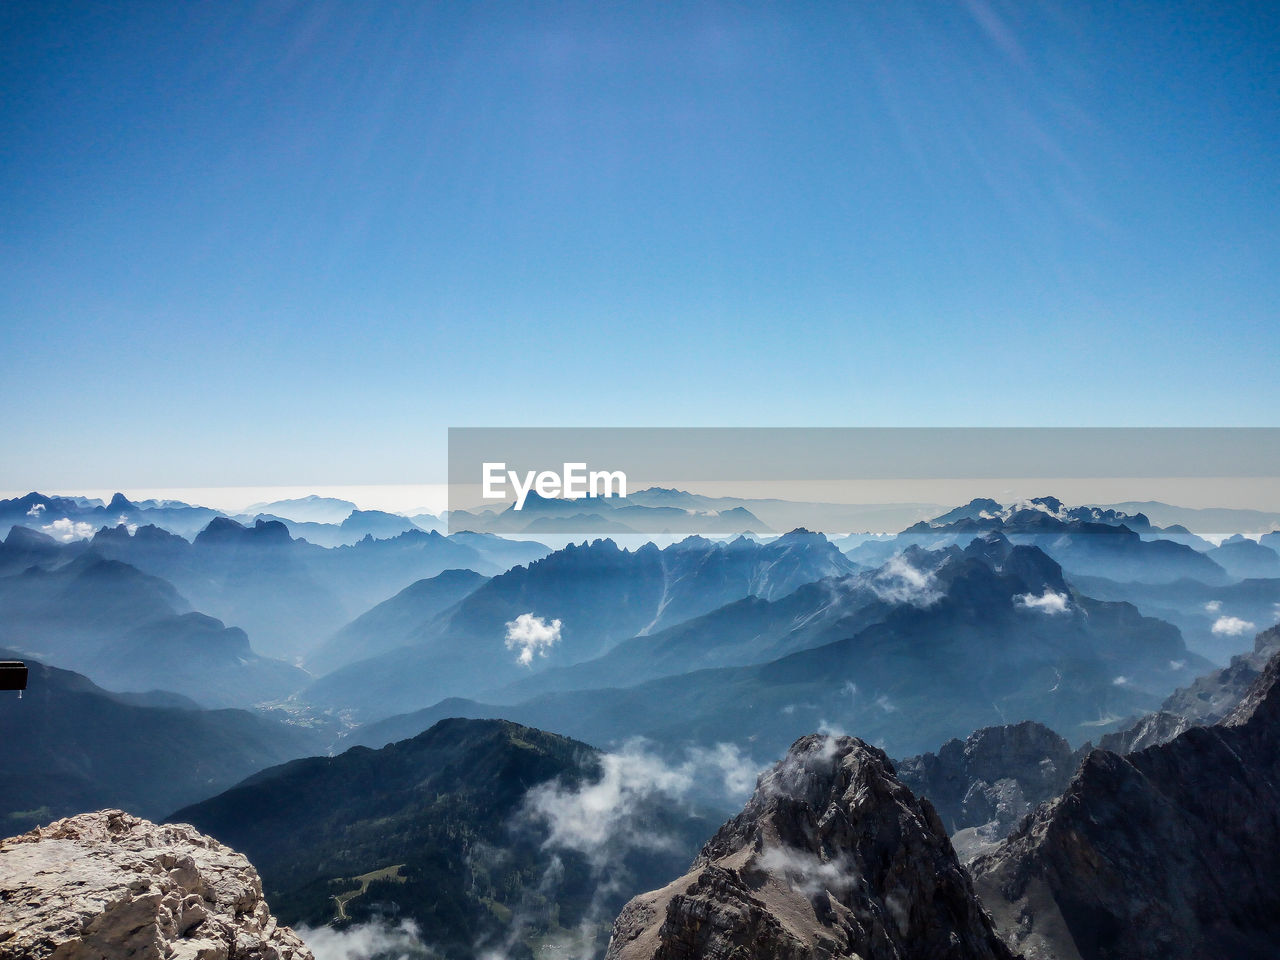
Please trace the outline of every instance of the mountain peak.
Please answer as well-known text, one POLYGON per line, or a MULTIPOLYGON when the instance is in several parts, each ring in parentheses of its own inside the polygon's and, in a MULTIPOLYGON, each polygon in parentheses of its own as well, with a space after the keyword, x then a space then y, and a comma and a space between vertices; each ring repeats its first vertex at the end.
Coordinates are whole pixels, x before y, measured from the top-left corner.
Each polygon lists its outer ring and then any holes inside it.
POLYGON ((228 517, 219 516, 212 519, 196 537, 196 543, 225 540, 238 534, 246 529, 242 524, 228 517))
POLYGON ((855 738, 812 734, 795 742, 782 761, 760 779, 752 799, 703 849, 689 874, 660 890, 633 899, 617 919, 608 960, 733 956, 749 960, 786 956, 857 956, 869 960, 909 957, 1011 958, 977 901, 933 808, 900 783, 885 753, 855 738))
POLYGON ((1122 756, 1102 748, 1089 753, 1062 796, 1035 809, 994 851, 975 860, 970 869, 985 904, 1009 942, 1030 956, 1128 957, 1137 960, 1194 960, 1206 957, 1262 957, 1274 955, 1276 898, 1280 877, 1280 826, 1277 822, 1277 733, 1280 729, 1280 653, 1271 660, 1229 719, 1213 727, 1192 726, 1171 740, 1122 756))
POLYGON ((21 525, 14 525, 10 530, 4 541, 6 546, 15 547, 30 547, 34 546, 49 547, 56 546, 57 542, 54 538, 40 531, 21 525))
MULTIPOLYGON (((1223 727, 1242 727, 1251 723, 1268 725, 1273 728, 1280 727, 1280 653, 1276 653, 1268 662, 1262 673, 1255 681, 1239 704, 1222 722, 1223 727)), ((1258 635, 1256 644, 1261 645, 1268 636, 1280 631, 1280 625, 1258 635)))

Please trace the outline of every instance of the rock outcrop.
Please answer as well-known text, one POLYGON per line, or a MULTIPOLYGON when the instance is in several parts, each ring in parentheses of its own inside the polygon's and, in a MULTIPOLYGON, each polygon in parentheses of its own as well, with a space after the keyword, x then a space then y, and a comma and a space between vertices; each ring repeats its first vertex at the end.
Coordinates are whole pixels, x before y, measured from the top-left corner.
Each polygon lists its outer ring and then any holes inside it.
POLYGON ((1037 809, 996 851, 973 862, 974 884, 1005 938, 1030 960, 1051 957, 1061 960, 1206 960, 1228 957, 1238 960, 1273 957, 1280 938, 1280 657, 1275 655, 1229 717, 1213 727, 1193 726, 1169 742, 1123 756, 1104 750, 1091 751, 1062 797, 1037 809))
POLYGON ((935 807, 962 861, 993 848, 1037 805, 1059 795, 1067 786, 1081 759, 1065 739, 1038 722, 1027 722, 978 730, 964 740, 954 739, 944 744, 936 754, 928 753, 899 762, 896 775, 919 796, 926 797, 935 807))
MULTIPOLYGON (((1270 658, 1280 651, 1280 625, 1255 635, 1254 651, 1232 657, 1230 665, 1199 677, 1190 684, 1175 691, 1163 702, 1161 710, 1140 717, 1126 728, 1103 736, 1097 744, 1098 748, 1123 755, 1170 741, 1191 727, 1218 723, 1232 712, 1264 671, 1270 658)), ((1090 744, 1081 749, 1081 756, 1089 752, 1090 744)))
POLYGON ((1123 730, 1104 735, 1098 742, 1098 748, 1123 755, 1170 741, 1193 726, 1202 724, 1181 714, 1161 710, 1144 716, 1123 730))
POLYGON ((1176 691, 1167 698, 1162 706, 1162 711, 1179 715, 1194 723, 1213 724, 1226 717, 1255 682, 1273 655, 1280 651, 1280 624, 1256 634, 1253 651, 1232 657, 1228 666, 1200 677, 1191 684, 1176 691))
POLYGON ((247 858, 182 824, 160 826, 115 809, 67 818, 0 843, 0 957, 4 960, 247 960, 313 960, 311 953, 291 929, 278 925, 263 898, 260 878, 247 858))
POLYGON ((1011 958, 976 899, 933 807, 904 787, 884 753, 853 738, 812 735, 798 740, 779 764, 761 778, 751 801, 704 846, 689 873, 662 889, 633 898, 616 921, 608 960, 733 960, 856 957, 866 960, 1011 958))

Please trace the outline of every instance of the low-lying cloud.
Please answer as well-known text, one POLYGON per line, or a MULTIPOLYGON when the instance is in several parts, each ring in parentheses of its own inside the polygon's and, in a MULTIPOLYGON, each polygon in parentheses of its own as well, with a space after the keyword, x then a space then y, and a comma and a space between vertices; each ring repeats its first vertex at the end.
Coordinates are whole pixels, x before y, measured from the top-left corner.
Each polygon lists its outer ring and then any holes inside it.
POLYGON ((520 614, 514 621, 507 622, 505 644, 508 650, 517 651, 516 663, 530 667, 535 657, 546 657, 549 650, 560 642, 562 623, 560 619, 554 619, 549 623, 544 619, 531 613, 520 614))
POLYGON ((548 830, 545 846, 574 851, 599 868, 627 849, 661 849, 669 847, 670 840, 655 833, 642 822, 645 805, 660 797, 664 804, 686 802, 696 793, 739 803, 752 790, 761 767, 742 753, 735 744, 721 743, 712 748, 694 747, 687 749, 682 760, 673 764, 651 751, 644 740, 631 740, 618 752, 604 754, 600 759, 602 774, 598 780, 569 786, 558 780, 536 786, 526 794, 522 815, 542 824, 548 830))
MULTIPOLYGON (((593 946, 596 931, 612 919, 618 905, 613 902, 631 880, 626 861, 632 852, 678 851, 688 840, 669 833, 655 818, 656 811, 692 813, 694 802, 713 798, 739 807, 754 786, 760 767, 733 744, 719 744, 711 748, 688 748, 679 760, 668 760, 655 753, 647 742, 639 738, 599 758, 600 776, 593 781, 567 783, 559 779, 530 788, 511 825, 516 831, 533 827, 545 836, 541 846, 553 855, 539 886, 539 892, 549 900, 563 879, 563 855, 577 854, 591 871, 593 895, 575 936, 559 946, 557 955, 573 960, 586 960, 597 955, 593 946)), ((502 944, 486 944, 476 953, 484 960, 506 960, 536 918, 517 909, 502 944)))
POLYGON ((1052 616, 1066 614, 1070 608, 1070 597, 1065 593, 1060 593, 1047 588, 1040 597, 1029 594, 1018 595, 1013 598, 1015 605, 1019 607, 1052 616))
POLYGON ((395 925, 383 922, 370 922, 339 930, 326 926, 314 928, 302 926, 294 929, 315 955, 316 960, 369 960, 373 958, 393 958, 397 960, 432 960, 440 955, 424 943, 417 924, 410 919, 395 925))
POLYGON ((1211 629, 1214 635, 1232 637, 1240 636, 1255 630, 1255 623, 1234 616, 1222 616, 1215 621, 1211 629))
POLYGON ((933 572, 916 568, 900 553, 891 558, 869 579, 869 585, 881 600, 893 603, 908 603, 918 606, 928 606, 940 599, 941 593, 937 588, 933 572))
POLYGON ((752 865, 769 873, 783 877, 790 886, 808 898, 828 891, 840 896, 852 886, 856 879, 847 866, 838 860, 822 861, 815 855, 802 850, 777 847, 769 847, 761 854, 753 858, 752 865))
POLYGON ((75 522, 65 517, 42 526, 43 532, 64 543, 91 538, 95 534, 95 529, 92 524, 85 522, 75 522))

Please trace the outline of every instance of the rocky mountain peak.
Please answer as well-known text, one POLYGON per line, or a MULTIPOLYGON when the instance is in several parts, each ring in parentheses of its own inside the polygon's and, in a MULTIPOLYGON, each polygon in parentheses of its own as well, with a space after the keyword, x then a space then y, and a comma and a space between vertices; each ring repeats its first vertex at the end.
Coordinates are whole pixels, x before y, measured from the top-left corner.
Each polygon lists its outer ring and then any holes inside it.
POLYGON ((120 492, 116 492, 107 505, 107 510, 112 511, 130 511, 136 509, 134 504, 130 501, 120 492))
POLYGON ((796 742, 781 762, 763 776, 743 812, 725 824, 704 848, 688 874, 664 888, 633 899, 618 918, 608 953, 611 960, 671 960, 700 957, 783 958, 854 956, 869 960, 947 957, 1011 957, 978 904, 933 808, 901 783, 885 753, 854 738, 810 735, 796 742))
POLYGON ((1274 814, 1280 802, 1280 764, 1276 738, 1280 732, 1280 657, 1273 657, 1234 712, 1223 723, 1209 727, 1192 726, 1170 741, 1122 756, 1104 749, 1090 752, 1061 797, 1036 809, 995 851, 972 862, 971 869, 978 891, 1008 940, 1029 957, 1087 960, 1122 957, 1144 960, 1197 960, 1271 957, 1280 931, 1280 823, 1274 814))
POLYGON ((964 739, 949 740, 937 751, 903 760, 898 766, 898 776, 918 794, 933 802, 959 856, 966 860, 994 846, 1035 806, 1062 793, 1080 761, 1066 740, 1042 724, 1030 720, 1019 724, 984 728, 964 739))
POLYGON ((165 958, 191 960, 198 958, 313 960, 312 954, 292 930, 279 925, 264 901, 260 877, 245 857, 184 824, 161 826, 117 810, 104 810, 64 819, 0 843, 0 875, 4 876, 5 895, 0 898, 0 957, 4 960, 42 960, 46 958, 165 958))

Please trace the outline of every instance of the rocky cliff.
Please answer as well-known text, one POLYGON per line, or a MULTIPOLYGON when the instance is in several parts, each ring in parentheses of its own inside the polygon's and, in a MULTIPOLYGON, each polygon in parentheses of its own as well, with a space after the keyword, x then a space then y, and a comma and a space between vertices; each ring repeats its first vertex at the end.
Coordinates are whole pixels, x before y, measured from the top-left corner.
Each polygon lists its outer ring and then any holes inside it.
POLYGON ((4 960, 247 960, 313 960, 311 952, 289 928, 279 926, 263 898, 259 876, 245 857, 183 824, 160 826, 115 809, 67 818, 0 843, 0 957, 4 960))
MULTIPOLYGON (((1271 657, 1280 651, 1280 625, 1256 634, 1253 651, 1233 657, 1228 666, 1202 675, 1187 686, 1178 689, 1164 701, 1161 710, 1141 716, 1127 728, 1105 735, 1098 741, 1097 748, 1123 755, 1170 741, 1193 726, 1214 724, 1222 720, 1232 712, 1258 679, 1271 657)), ((1080 750, 1082 756, 1090 751, 1088 744, 1080 750)))
POLYGON ((897 776, 918 795, 925 797, 934 805, 962 861, 995 847, 1033 807, 1060 794, 1066 787, 1081 760, 1065 739, 1043 725, 1029 720, 1019 724, 979 729, 964 740, 954 739, 944 744, 936 754, 928 753, 899 762, 897 776))
POLYGON ((993 853, 978 859, 971 865, 976 888, 1006 939, 1029 958, 1157 960, 1200 960, 1274 957, 1280 937, 1280 657, 1275 656, 1229 716, 1216 726, 1192 727, 1169 742, 1123 756, 1101 749, 1090 753, 1062 797, 1039 808, 993 853))
POLYGON ((798 740, 779 764, 762 777, 748 805, 707 843, 688 874, 659 890, 632 899, 617 920, 607 956, 612 960, 663 960, 858 957, 867 960, 926 958, 1010 958, 978 903, 931 804, 916 798, 896 776, 884 753, 854 738, 811 735, 798 740))
POLYGON ((1232 657, 1228 666, 1200 677, 1188 686, 1176 691, 1168 697, 1162 706, 1162 711, 1179 715, 1194 723, 1214 723, 1228 715, 1265 669, 1270 658, 1280 650, 1280 624, 1256 635, 1253 651, 1232 657))

